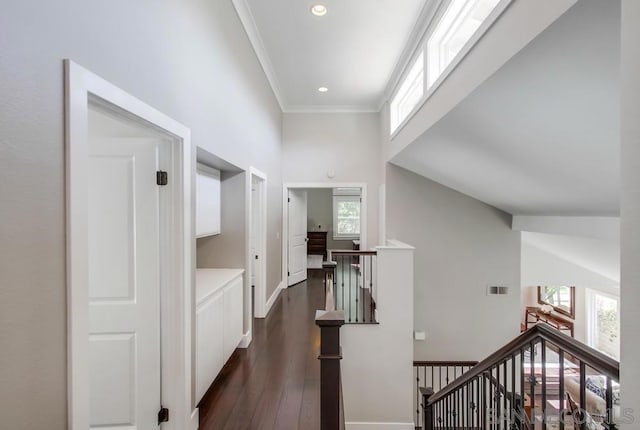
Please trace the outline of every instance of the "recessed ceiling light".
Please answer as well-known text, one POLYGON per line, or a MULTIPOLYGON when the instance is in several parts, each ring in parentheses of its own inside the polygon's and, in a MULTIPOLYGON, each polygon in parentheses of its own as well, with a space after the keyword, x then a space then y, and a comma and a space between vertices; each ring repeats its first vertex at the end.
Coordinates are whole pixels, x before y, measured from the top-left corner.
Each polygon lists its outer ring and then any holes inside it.
POLYGON ((321 4, 316 4, 311 7, 311 13, 316 16, 320 17, 326 15, 327 13, 327 7, 321 4))
POLYGON ((318 90, 319 92, 324 93, 328 91, 328 88, 326 87, 319 87, 318 90))

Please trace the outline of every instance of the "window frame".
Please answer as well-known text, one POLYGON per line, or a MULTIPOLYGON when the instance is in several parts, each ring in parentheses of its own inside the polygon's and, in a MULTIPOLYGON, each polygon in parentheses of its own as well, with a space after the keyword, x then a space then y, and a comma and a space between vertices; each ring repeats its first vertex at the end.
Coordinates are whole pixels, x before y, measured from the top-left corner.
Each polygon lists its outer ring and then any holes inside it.
POLYGON ((361 195, 345 194, 334 194, 332 199, 333 225, 332 232, 334 240, 355 240, 360 239, 362 231, 361 227, 362 213, 362 200, 361 195), (357 202, 359 205, 359 211, 358 218, 359 232, 357 235, 349 234, 342 234, 338 232, 339 219, 338 214, 338 203, 342 201, 345 202, 357 202))
POLYGON ((437 90, 441 85, 462 61, 510 5, 514 0, 500 0, 491 12, 444 70, 432 84, 428 86, 429 55, 427 48, 430 38, 449 7, 454 0, 440 0, 428 25, 409 61, 405 65, 400 78, 396 84, 389 100, 389 128, 390 140, 394 139, 437 90), (423 58, 423 96, 403 120, 393 127, 391 105, 404 85, 416 61, 421 54, 423 58))
POLYGON ((589 346, 601 352, 606 355, 610 356, 609 354, 597 348, 597 339, 596 316, 597 312, 595 304, 596 297, 599 296, 616 301, 617 305, 618 329, 618 357, 613 356, 611 357, 619 361, 620 349, 620 332, 621 328, 620 323, 620 310, 621 302, 620 297, 610 293, 598 290, 588 289, 586 291, 586 301, 585 305, 586 309, 586 319, 585 323, 586 333, 586 341, 589 346))

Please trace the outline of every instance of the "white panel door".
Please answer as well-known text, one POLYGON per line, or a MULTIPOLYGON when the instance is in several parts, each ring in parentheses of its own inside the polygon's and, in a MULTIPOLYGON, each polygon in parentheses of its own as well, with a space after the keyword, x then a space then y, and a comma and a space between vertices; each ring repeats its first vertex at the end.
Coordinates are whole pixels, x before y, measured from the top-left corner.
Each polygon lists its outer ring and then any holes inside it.
POLYGON ((307 279, 307 191, 290 189, 288 195, 289 200, 288 205, 288 224, 289 228, 288 261, 288 286, 298 283, 307 279))
POLYGON ((90 380, 90 416, 91 428, 145 430, 158 428, 157 419, 161 401, 160 372, 160 329, 159 216, 160 192, 156 178, 163 142, 155 139, 97 139, 90 142, 89 198, 88 219, 89 250, 90 380))

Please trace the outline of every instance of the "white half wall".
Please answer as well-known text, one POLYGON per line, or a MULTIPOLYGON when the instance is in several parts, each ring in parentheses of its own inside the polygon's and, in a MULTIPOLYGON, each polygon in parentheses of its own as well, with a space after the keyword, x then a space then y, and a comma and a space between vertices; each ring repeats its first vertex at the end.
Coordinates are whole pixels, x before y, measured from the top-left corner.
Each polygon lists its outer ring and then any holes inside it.
POLYGON ((414 266, 413 247, 396 241, 389 241, 388 246, 377 247, 377 302, 376 317, 379 324, 345 324, 341 329, 341 342, 343 357, 341 365, 345 420, 349 429, 396 430, 413 428, 413 395, 414 384, 412 363, 413 355, 413 310, 414 266))
POLYGON ((621 140, 622 180, 621 223, 621 396, 623 408, 633 408, 636 423, 627 423, 621 427, 626 430, 637 429, 640 421, 640 345, 640 325, 637 318, 640 313, 640 224, 640 66, 640 13, 640 3, 636 0, 622 0, 621 68, 622 78, 621 140))

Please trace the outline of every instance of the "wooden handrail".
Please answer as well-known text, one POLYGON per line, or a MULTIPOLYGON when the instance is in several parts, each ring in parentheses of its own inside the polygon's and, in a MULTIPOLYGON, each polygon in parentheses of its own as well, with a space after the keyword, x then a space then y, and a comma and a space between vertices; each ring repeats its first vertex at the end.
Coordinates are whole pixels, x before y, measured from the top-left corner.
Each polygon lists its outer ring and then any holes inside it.
POLYGON ((416 367, 424 366, 427 367, 472 367, 478 364, 478 361, 419 361, 413 360, 413 366, 416 367))
POLYGON ((485 359, 441 390, 429 397, 428 404, 430 405, 444 398, 491 369, 507 360, 539 340, 545 340, 548 344, 555 345, 566 353, 581 361, 590 367, 617 381, 619 380, 619 363, 606 355, 543 323, 538 323, 485 359))
POLYGON ((357 256, 377 255, 377 251, 368 251, 346 250, 330 250, 330 254, 333 256, 334 255, 357 256))

